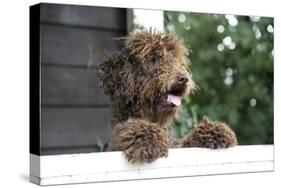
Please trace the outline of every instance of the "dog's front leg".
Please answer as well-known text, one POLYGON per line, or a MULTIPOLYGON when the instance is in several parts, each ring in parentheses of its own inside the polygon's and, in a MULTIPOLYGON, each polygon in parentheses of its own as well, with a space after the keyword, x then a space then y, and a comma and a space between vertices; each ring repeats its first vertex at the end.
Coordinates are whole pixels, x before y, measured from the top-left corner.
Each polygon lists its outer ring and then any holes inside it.
POLYGON ((211 121, 207 118, 205 116, 202 121, 196 126, 191 131, 191 132, 186 135, 181 141, 181 146, 184 147, 202 147, 214 149, 225 148, 233 147, 233 146, 237 145, 237 140, 235 134, 231 129, 231 128, 224 123, 211 121))
POLYGON ((145 120, 137 119, 132 119, 132 118, 124 122, 118 124, 113 128, 112 135, 112 140, 115 150, 122 150, 126 158, 130 162, 145 162, 149 163, 161 157, 167 156, 169 147, 170 146, 168 137, 165 130, 154 123, 145 120))

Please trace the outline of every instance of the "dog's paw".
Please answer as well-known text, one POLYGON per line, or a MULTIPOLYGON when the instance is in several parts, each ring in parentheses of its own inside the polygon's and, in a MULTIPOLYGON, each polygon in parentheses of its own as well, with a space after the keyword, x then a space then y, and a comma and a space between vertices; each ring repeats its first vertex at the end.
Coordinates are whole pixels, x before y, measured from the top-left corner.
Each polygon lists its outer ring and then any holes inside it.
POLYGON ((182 139, 182 147, 202 147, 214 149, 225 148, 233 147, 233 146, 237 145, 237 140, 235 134, 231 129, 230 127, 223 123, 219 122, 213 122, 208 119, 208 118, 204 117, 202 121, 196 126, 195 126, 193 130, 182 139))
POLYGON ((138 162, 144 162, 149 163, 161 157, 166 157, 168 154, 169 144, 169 140, 165 130, 161 128, 155 124, 150 122, 138 119, 130 119, 123 123, 117 124, 113 129, 112 136, 113 142, 117 150, 122 150, 125 156, 128 161, 133 163, 138 162))

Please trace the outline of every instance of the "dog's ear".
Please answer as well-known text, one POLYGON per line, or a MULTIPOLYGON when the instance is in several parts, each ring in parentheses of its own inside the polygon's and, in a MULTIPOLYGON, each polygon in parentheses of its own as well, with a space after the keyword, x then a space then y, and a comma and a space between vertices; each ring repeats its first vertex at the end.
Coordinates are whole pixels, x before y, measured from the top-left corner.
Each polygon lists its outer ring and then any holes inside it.
POLYGON ((150 61, 171 61, 169 60, 184 62, 189 53, 188 49, 184 45, 183 41, 178 38, 176 34, 166 34, 159 32, 149 30, 151 31, 144 31, 131 33, 128 37, 123 38, 125 47, 128 51, 130 56, 137 58, 139 62, 144 63, 150 61))
POLYGON ((114 65, 113 61, 113 57, 109 56, 106 59, 99 64, 98 64, 96 72, 97 76, 100 81, 100 82, 99 86, 103 89, 105 94, 108 95, 110 95, 114 89, 115 88, 114 83, 114 79, 111 78, 111 76, 114 76, 113 65, 114 65))
POLYGON ((134 78, 133 73, 132 66, 128 61, 127 57, 123 54, 120 52, 121 53, 117 53, 107 56, 106 59, 97 66, 97 75, 100 81, 100 85, 103 89, 105 94, 108 95, 111 101, 116 101, 121 99, 119 98, 126 98, 124 99, 129 100, 131 99, 134 92, 134 78))

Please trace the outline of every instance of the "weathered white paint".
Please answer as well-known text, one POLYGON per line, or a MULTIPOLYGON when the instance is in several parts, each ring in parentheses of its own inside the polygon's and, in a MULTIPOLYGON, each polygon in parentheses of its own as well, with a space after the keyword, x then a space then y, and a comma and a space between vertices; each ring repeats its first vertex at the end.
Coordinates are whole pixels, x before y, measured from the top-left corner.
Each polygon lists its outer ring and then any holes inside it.
POLYGON ((223 174, 231 173, 269 171, 273 171, 273 145, 254 145, 252 146, 238 146, 233 148, 217 150, 213 150, 200 148, 187 148, 169 149, 169 157, 159 159, 150 164, 132 164, 127 162, 121 152, 110 152, 98 153, 61 155, 41 156, 31 155, 31 172, 30 181, 42 185, 94 182, 128 180, 159 178, 202 175, 223 174))
POLYGON ((162 10, 157 10, 139 9, 128 9, 127 12, 127 29, 130 33, 132 31, 136 31, 141 30, 138 28, 139 26, 143 27, 143 30, 149 30, 150 28, 155 29, 156 29, 159 31, 164 31, 164 11, 162 10))

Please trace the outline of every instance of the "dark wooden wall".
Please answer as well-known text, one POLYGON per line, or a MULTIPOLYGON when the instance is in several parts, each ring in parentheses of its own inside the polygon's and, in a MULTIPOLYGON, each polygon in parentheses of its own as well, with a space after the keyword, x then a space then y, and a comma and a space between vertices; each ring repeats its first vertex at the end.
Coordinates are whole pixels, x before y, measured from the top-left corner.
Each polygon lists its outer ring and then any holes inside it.
POLYGON ((120 49, 120 44, 111 39, 126 35, 126 9, 83 6, 64 5, 52 4, 41 4, 40 8, 41 12, 40 22, 41 36, 41 133, 41 154, 45 155, 50 154, 89 152, 98 151, 97 142, 103 143, 110 138, 110 110, 109 101, 98 86, 98 81, 95 74, 95 67, 104 57, 108 53, 120 49))

